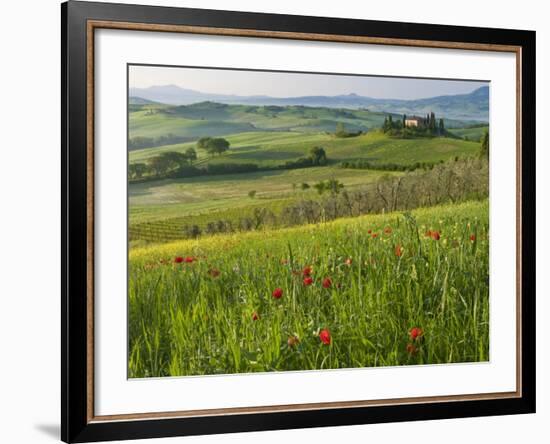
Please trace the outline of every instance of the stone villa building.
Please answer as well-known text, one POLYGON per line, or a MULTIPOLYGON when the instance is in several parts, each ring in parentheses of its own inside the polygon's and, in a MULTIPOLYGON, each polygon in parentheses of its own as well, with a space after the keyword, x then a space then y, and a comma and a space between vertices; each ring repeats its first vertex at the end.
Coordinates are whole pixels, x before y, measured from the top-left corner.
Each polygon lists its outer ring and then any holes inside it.
POLYGON ((404 121, 406 127, 416 127, 420 128, 428 126, 427 125, 427 119, 424 117, 415 116, 411 116, 409 117, 405 117, 404 121))

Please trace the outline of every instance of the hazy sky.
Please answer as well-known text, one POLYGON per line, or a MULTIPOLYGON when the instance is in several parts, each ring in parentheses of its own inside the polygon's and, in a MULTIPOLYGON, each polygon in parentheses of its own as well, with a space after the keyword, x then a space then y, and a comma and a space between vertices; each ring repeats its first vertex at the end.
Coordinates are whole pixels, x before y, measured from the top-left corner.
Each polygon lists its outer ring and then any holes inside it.
POLYGON ((129 86, 142 88, 157 85, 175 85, 188 89, 209 93, 236 95, 266 95, 274 97, 289 97, 313 95, 321 95, 330 96, 354 93, 359 95, 380 98, 414 99, 442 95, 468 93, 488 83, 476 81, 418 79, 383 77, 333 75, 248 71, 150 66, 130 66, 129 86))

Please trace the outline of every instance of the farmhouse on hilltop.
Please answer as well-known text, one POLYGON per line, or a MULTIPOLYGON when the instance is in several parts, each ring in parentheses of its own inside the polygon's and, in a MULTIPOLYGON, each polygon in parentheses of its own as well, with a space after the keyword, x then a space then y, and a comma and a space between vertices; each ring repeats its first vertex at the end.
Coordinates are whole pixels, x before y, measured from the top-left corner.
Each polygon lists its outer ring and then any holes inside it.
POLYGON ((406 127, 412 127, 423 128, 427 126, 427 122, 428 123, 426 118, 417 116, 416 116, 405 117, 404 122, 406 127))
POLYGON ((443 136, 446 134, 444 122, 443 118, 440 118, 438 123, 435 114, 433 111, 422 117, 416 115, 408 116, 404 114, 402 120, 394 121, 391 114, 385 117, 382 129, 384 133, 388 133, 393 136, 403 136, 408 134, 425 135, 434 135, 443 136))

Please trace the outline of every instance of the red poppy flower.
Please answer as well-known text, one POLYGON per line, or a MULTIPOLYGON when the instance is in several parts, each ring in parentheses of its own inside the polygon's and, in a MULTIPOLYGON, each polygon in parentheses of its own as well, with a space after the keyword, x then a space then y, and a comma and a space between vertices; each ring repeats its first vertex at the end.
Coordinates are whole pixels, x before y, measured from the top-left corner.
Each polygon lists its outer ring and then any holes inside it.
POLYGON ((331 341, 331 335, 328 329, 322 329, 319 334, 319 338, 323 344, 328 345, 330 345, 331 341))
POLYGON ((187 263, 191 263, 195 261, 196 259, 196 258, 189 256, 188 256, 184 258, 184 262, 187 263))
POLYGON ((432 232, 433 231, 429 230, 427 232, 426 230, 425 236, 428 237, 432 237, 432 232))
POLYGON ((432 231, 431 236, 433 240, 438 240, 436 241, 440 240, 440 233, 437 231, 432 231))
POLYGON ((409 343, 406 347, 406 351, 411 355, 413 355, 417 353, 417 347, 414 345, 409 343))
POLYGON ((392 231, 391 227, 387 227, 384 229, 384 233, 387 234, 391 234, 392 232, 392 231))
POLYGON ((371 236, 373 239, 378 237, 378 234, 377 233, 373 233, 371 236))
POLYGON ((367 231, 368 234, 371 234, 372 232, 371 228, 370 230, 369 228, 367 231))
POLYGON ((208 273, 211 277, 215 278, 219 276, 221 272, 217 269, 213 268, 209 270, 208 273))
POLYGON ((310 277, 310 276, 303 278, 303 284, 306 286, 310 286, 313 282, 313 278, 310 277))
POLYGON ((413 327, 410 331, 409 334, 411 339, 414 340, 418 339, 419 338, 423 335, 423 331, 421 328, 417 327, 413 327))
POLYGON ((399 243, 395 248, 395 253, 397 257, 401 257, 403 253, 403 249, 401 245, 399 243))
POLYGON ((470 242, 471 240, 472 242, 476 240, 476 238, 475 234, 471 234, 469 238, 470 238, 470 242))
POLYGON ((180 256, 176 256, 178 257, 175 257, 174 262, 177 263, 182 263, 184 260, 184 258, 180 256))
POLYGON ((253 312, 252 315, 252 320, 255 321, 259 319, 259 316, 257 312, 253 312))
POLYGON ((276 299, 280 299, 281 298, 283 294, 283 290, 280 288, 275 288, 272 293, 272 297, 276 299))
POLYGON ((345 264, 349 266, 351 266, 353 261, 352 258, 348 258, 345 260, 345 264))
POLYGON ((303 269, 302 273, 304 277, 308 277, 309 276, 312 274, 312 268, 311 266, 307 266, 303 269))
POLYGON ((323 287, 327 289, 331 287, 332 285, 332 281, 330 277, 327 277, 323 280, 322 285, 323 287))

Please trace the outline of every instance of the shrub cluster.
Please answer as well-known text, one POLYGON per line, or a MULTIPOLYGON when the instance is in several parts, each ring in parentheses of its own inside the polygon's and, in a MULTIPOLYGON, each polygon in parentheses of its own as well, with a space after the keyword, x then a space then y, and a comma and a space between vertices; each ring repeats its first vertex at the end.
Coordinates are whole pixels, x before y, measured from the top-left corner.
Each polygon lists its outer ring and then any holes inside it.
POLYGON ((273 212, 267 208, 257 207, 249 215, 241 217, 235 221, 224 219, 209 222, 202 228, 196 224, 190 225, 186 224, 183 228, 182 232, 186 238, 194 238, 198 237, 202 234, 207 234, 209 235, 221 233, 229 233, 237 231, 247 231, 256 230, 266 226, 275 226, 277 223, 277 218, 273 212))
MULTIPOLYGON (((432 169, 437 163, 435 162, 416 162, 411 164, 405 165, 393 163, 381 163, 373 162, 366 160, 357 160, 355 161, 347 161, 340 163, 340 167, 344 168, 357 169, 367 169, 385 171, 414 171, 419 169, 426 170, 432 169)), ((443 161, 438 162, 443 164, 443 161)))
POLYGON ((483 159, 465 159, 438 164, 427 170, 419 170, 397 177, 384 177, 374 183, 366 185, 357 190, 334 193, 322 199, 302 199, 284 208, 280 215, 280 219, 289 225, 320 222, 337 218, 392 211, 402 211, 422 207, 437 205, 449 202, 453 203, 473 199, 482 199, 488 197, 488 162, 483 159))
POLYGON ((209 164, 202 166, 183 166, 172 172, 167 176, 171 178, 182 178, 206 175, 215 175, 232 174, 254 172, 259 170, 258 164, 248 163, 217 163, 215 164, 209 164))

